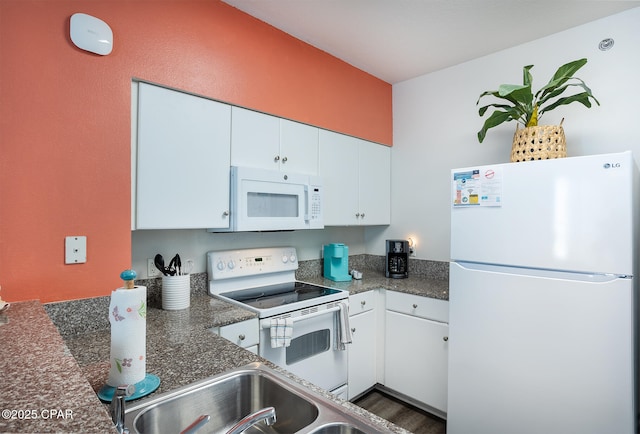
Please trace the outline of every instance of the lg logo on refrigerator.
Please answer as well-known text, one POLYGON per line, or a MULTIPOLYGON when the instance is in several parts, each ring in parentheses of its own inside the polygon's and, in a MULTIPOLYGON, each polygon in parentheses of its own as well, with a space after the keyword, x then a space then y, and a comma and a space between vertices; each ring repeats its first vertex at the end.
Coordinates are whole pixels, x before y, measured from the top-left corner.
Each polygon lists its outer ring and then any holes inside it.
POLYGON ((610 169, 613 168, 613 169, 622 167, 620 163, 606 163, 602 166, 606 169, 610 169))

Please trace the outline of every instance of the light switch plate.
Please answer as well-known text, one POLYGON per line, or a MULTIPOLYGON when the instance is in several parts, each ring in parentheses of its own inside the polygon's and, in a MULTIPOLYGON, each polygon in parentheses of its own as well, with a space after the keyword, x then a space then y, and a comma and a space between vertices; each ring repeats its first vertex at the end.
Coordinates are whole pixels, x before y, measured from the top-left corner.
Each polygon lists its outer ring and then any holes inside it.
POLYGON ((86 236, 66 236, 65 239, 65 264, 71 264, 86 263, 87 258, 86 241, 86 236))

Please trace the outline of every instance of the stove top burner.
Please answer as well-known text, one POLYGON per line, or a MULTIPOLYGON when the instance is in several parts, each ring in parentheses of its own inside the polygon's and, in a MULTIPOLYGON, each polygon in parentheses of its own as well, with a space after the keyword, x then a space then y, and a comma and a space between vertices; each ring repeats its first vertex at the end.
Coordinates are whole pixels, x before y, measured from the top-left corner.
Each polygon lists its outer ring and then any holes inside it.
POLYGON ((335 294, 342 292, 341 290, 318 286, 302 282, 290 282, 233 291, 220 294, 220 296, 228 298, 247 305, 257 309, 266 309, 309 300, 335 294))

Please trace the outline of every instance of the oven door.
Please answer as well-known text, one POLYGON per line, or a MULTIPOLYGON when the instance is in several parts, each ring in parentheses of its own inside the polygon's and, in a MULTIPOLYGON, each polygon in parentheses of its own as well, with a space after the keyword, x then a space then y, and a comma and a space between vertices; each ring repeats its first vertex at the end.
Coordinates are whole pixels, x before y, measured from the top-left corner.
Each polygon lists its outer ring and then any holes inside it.
POLYGON ((310 382, 328 391, 332 391, 347 383, 348 368, 347 363, 347 351, 340 349, 338 333, 338 307, 311 313, 300 314, 309 310, 267 318, 261 320, 259 352, 261 356, 301 378, 310 382), (271 319, 293 317, 293 332, 289 346, 272 348, 271 339, 271 319))

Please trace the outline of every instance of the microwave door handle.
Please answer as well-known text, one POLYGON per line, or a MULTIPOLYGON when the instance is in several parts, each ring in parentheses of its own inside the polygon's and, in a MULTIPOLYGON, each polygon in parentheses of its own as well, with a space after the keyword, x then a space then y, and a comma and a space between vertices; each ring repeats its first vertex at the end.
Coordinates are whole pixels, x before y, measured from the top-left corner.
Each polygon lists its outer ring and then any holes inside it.
MULTIPOLYGON (((315 317, 329 313, 335 312, 339 310, 339 306, 335 306, 335 307, 305 315, 302 315, 298 317, 294 317, 293 320, 294 323, 300 321, 311 319, 315 317)), ((260 321, 262 329, 268 329, 272 326, 269 319, 267 319, 260 321)))
POLYGON ((304 218, 305 222, 309 222, 310 220, 311 208, 310 198, 309 185, 304 185, 305 208, 305 214, 304 218))

